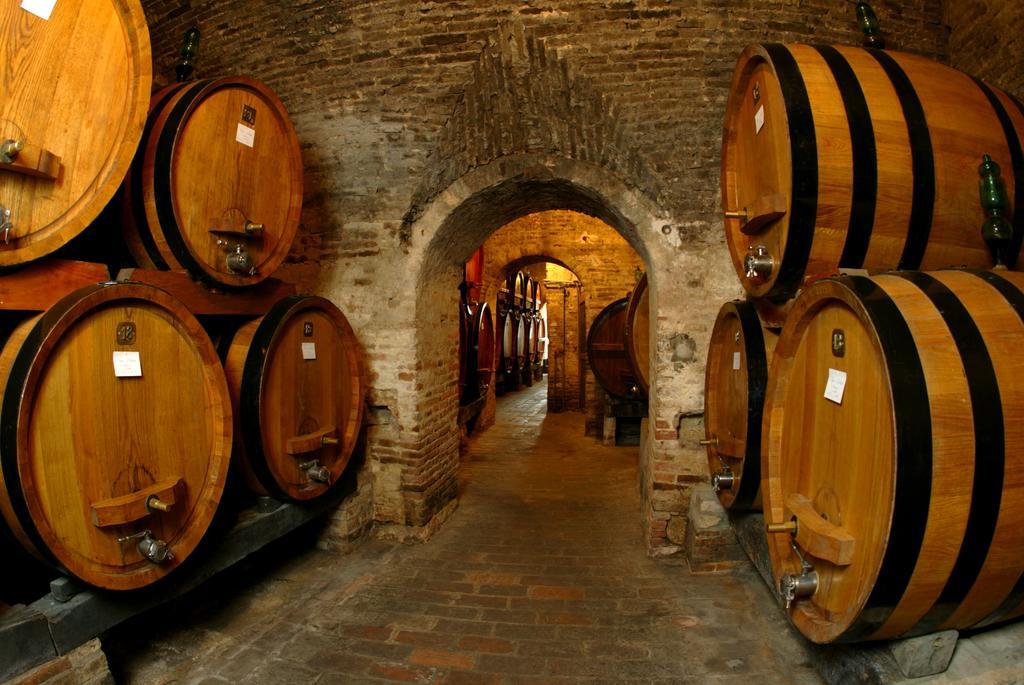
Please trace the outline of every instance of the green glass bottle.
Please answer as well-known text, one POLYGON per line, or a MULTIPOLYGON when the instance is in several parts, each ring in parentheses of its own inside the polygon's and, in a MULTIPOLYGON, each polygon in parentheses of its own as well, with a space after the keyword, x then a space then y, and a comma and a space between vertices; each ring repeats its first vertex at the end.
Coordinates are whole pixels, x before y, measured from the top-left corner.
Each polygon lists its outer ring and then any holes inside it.
POLYGON ((979 184, 980 204, 988 217, 982 227, 983 239, 993 255, 996 268, 1005 268, 1007 255, 1013 236, 1013 226, 1004 215, 1009 205, 1009 201, 1005 183, 1001 176, 1000 166, 987 153, 978 169, 980 179, 979 184))
POLYGON ((184 83, 191 79, 194 69, 194 63, 197 53, 200 40, 200 32, 197 27, 191 27, 184 35, 183 46, 181 52, 182 60, 176 68, 176 75, 179 83, 184 83))
POLYGON ((881 34, 880 25, 877 16, 871 7, 867 2, 859 1, 856 6, 856 12, 859 24, 865 36, 864 42, 865 46, 874 48, 885 49, 885 41, 881 34))

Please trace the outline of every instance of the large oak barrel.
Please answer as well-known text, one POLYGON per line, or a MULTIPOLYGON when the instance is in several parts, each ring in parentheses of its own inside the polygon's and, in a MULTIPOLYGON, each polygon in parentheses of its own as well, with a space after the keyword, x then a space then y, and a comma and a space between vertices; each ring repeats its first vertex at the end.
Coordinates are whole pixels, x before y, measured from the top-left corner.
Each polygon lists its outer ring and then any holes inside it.
POLYGON ((814 642, 855 641, 970 627, 1020 616, 1024 608, 1024 455, 1019 447, 1024 439, 1024 273, 944 271, 830 279, 810 284, 794 305, 774 353, 767 399, 764 510, 768 523, 796 528, 795 543, 814 570, 805 575, 791 545, 794 536, 780 527, 770 526, 769 546, 776 578, 797 596, 788 613, 799 630, 814 642))
POLYGON ((237 438, 235 447, 236 463, 253 491, 289 500, 309 500, 325 494, 340 478, 349 461, 361 430, 366 384, 361 367, 361 352, 354 333, 344 314, 328 300, 314 296, 290 296, 276 303, 265 316, 243 325, 235 335, 225 357, 225 368, 235 410, 237 438))
POLYGON ((143 130, 152 79, 150 45, 145 16, 138 0, 69 0, 58 2, 48 14, 42 6, 35 12, 23 9, 24 4, 11 0, 0 6, 0 26, 4 26, 4 38, 0 47, 0 70, 4 73, 0 112, 0 199, 0 268, 17 265, 48 255, 82 232, 99 214, 118 189, 127 172, 143 130))
POLYGON ((527 291, 527 276, 521 271, 519 271, 509 277, 509 287, 511 292, 513 305, 514 304, 520 312, 525 306, 527 291))
POLYGON ((228 77, 172 86, 154 95, 145 134, 123 194, 125 239, 133 256, 143 267, 186 271, 214 286, 240 287, 255 284, 270 276, 287 256, 298 227, 302 204, 303 170, 299 144, 287 112, 278 97, 265 84, 248 77, 228 77))
POLYGON ((464 265, 464 282, 466 286, 467 299, 472 302, 480 301, 482 296, 482 287, 484 279, 484 257, 483 248, 481 245, 464 265))
POLYGON ((499 324, 501 340, 500 356, 502 371, 506 376, 512 372, 515 359, 515 322, 511 310, 507 310, 503 316, 499 314, 499 324))
POLYGON ((529 310, 525 310, 518 323, 517 342, 517 365, 521 382, 528 386, 533 386, 531 347, 535 322, 529 310))
POLYGON ((532 316, 525 314, 520 318, 517 334, 517 342, 516 355, 520 369, 528 367, 531 361, 530 352, 530 348, 533 335, 533 326, 534 322, 532 316))
POLYGON ((531 363, 535 365, 539 364, 541 359, 540 354, 540 348, 541 328, 543 321, 538 314, 533 321, 529 356, 531 363))
POLYGON ((628 298, 623 298, 613 302, 604 308, 593 321, 587 336, 587 350, 589 363, 599 384, 610 394, 624 399, 639 399, 645 397, 627 353, 625 343, 625 326, 628 307, 628 298))
POLYGON ((1011 263, 1016 260, 1024 233, 1024 108, 1009 95, 955 70, 916 55, 862 48, 773 44, 749 46, 741 55, 734 71, 723 139, 721 185, 728 245, 743 285, 751 295, 781 301, 793 296, 806 277, 832 274, 840 267, 870 270, 944 268, 950 266, 988 267, 993 263, 981 237, 982 211, 979 204, 976 169, 986 153, 1000 164, 1012 198, 1014 231, 1011 263))
POLYGON ((469 401, 485 396, 492 382, 495 364, 495 336, 493 322, 490 310, 487 303, 481 302, 474 306, 471 317, 470 330, 470 341, 469 380, 466 387, 464 397, 469 401))
POLYGON ((498 304, 497 334, 498 342, 496 380, 496 393, 500 395, 513 390, 512 372, 514 361, 514 333, 512 313, 506 306, 500 298, 498 304))
POLYGON ((713 328, 707 358, 705 384, 705 429, 709 470, 716 493, 725 507, 740 510, 761 508, 761 436, 764 400, 767 388, 769 363, 778 337, 778 331, 764 327, 752 303, 740 300, 725 303, 720 309, 713 328))
POLYGON ((471 373, 472 345, 472 333, 471 326, 473 310, 466 302, 464 294, 458 303, 459 317, 459 339, 458 358, 459 364, 458 387, 460 399, 465 397, 471 373))
POLYGON ((69 295, 44 314, 28 318, 10 331, 0 355, 0 386, 3 390, 0 438, 0 512, 21 543, 35 555, 90 585, 116 590, 138 589, 164 577, 188 558, 209 528, 223 491, 231 450, 231 406, 224 374, 214 346, 201 326, 182 304, 162 290, 138 283, 94 285, 69 295))
POLYGON ((625 333, 626 349, 631 364, 635 371, 637 381, 645 395, 649 393, 650 359, 649 348, 650 340, 649 297, 647 274, 645 273, 637 284, 630 296, 626 316, 625 333))
POLYGON ((547 356, 548 347, 547 330, 547 320, 541 317, 538 321, 539 338, 538 343, 538 362, 543 363, 547 356))

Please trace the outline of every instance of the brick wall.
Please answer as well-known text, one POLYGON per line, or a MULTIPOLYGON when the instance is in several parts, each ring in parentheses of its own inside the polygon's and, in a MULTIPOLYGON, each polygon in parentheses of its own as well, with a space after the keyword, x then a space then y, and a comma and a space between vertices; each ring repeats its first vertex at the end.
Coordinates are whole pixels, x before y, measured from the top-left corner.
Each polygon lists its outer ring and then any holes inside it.
POLYGON ((548 335, 550 339, 549 354, 548 405, 549 411, 579 411, 583 406, 584 395, 581 381, 581 365, 586 364, 582 356, 585 352, 580 346, 580 316, 583 300, 581 284, 569 271, 554 264, 549 264, 547 279, 553 283, 548 292, 548 335))
MULTIPOLYGON (((851 0, 573 0, 451 0, 392 0, 294 3, 277 0, 143 0, 152 28, 157 83, 168 81, 184 29, 195 22, 203 32, 197 75, 254 74, 278 91, 295 121, 307 170, 302 229, 283 275, 333 300, 347 313, 366 351, 374 416, 383 417, 368 436, 368 466, 377 524, 423 529, 455 499, 458 455, 456 368, 452 362, 457 345, 456 290, 463 262, 494 230, 526 214, 552 209, 581 211, 601 219, 621 234, 648 267, 653 311, 651 425, 641 484, 648 538, 654 549, 665 542, 657 517, 686 516, 690 485, 706 476, 701 451, 678 442, 679 424, 698 421, 702 412, 703 354, 718 305, 738 293, 717 215, 721 126, 732 67, 743 46, 761 40, 859 43, 851 0), (673 354, 692 345, 693 358, 673 354)), ((875 5, 894 46, 945 59, 947 39, 940 0, 877 1, 875 5)))
POLYGON ((949 49, 949 58, 952 65, 1003 89, 1019 98, 1024 97, 1024 4, 1018 0, 974 0, 967 2, 952 0, 943 0, 944 21, 950 26, 949 49))

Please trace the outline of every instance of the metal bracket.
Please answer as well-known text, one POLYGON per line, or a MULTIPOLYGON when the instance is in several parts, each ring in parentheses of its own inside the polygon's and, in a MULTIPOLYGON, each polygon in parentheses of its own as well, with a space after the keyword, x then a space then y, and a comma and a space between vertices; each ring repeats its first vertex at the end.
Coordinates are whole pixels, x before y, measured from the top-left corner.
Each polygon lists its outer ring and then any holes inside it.
POLYGON ((237 273, 252 276, 256 275, 257 272, 254 264, 252 258, 243 244, 239 241, 233 245, 229 242, 218 238, 217 244, 225 249, 226 254, 225 261, 228 270, 233 273, 237 273))
POLYGON ((735 481, 735 475, 728 466, 723 463, 723 469, 719 472, 712 475, 711 480, 711 484, 715 492, 728 491, 734 487, 735 481))
POLYGON ((845 356, 845 332, 841 329, 833 329, 832 334, 832 355, 840 358, 845 356))
POLYGON ((329 469, 320 465, 319 460, 313 460, 299 464, 299 469, 305 473, 313 481, 326 484, 330 484, 331 478, 331 473, 329 469))
POLYGON ((9 236, 10 232, 13 227, 11 220, 11 210, 3 205, 0 205, 0 232, 2 232, 2 238, 4 245, 9 244, 9 236))
POLYGON ((154 538, 150 530, 144 530, 142 532, 119 538, 118 542, 122 544, 129 541, 138 540, 137 549, 141 555, 156 564, 160 564, 165 563, 174 559, 174 555, 165 541, 154 538))
POLYGON ((745 277, 757 283, 761 283, 766 281, 774 270, 775 261, 764 245, 749 246, 749 251, 744 260, 745 277))
POLYGON ((12 164, 15 160, 20 152, 24 149, 25 141, 23 140, 5 139, 0 145, 0 163, 5 164, 12 164))

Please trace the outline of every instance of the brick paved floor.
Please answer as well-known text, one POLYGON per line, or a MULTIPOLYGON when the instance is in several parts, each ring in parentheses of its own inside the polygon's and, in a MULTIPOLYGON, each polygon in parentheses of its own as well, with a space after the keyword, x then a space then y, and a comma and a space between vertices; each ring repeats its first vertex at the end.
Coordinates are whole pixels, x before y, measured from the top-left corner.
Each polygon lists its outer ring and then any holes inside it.
POLYGON ((378 682, 469 683, 625 683, 808 684, 821 682, 806 663, 802 644, 784 622, 761 581, 749 570, 715 576, 691 576, 685 567, 647 559, 642 545, 635 448, 609 448, 582 436, 582 414, 545 415, 545 388, 543 384, 501 399, 497 425, 471 440, 463 471, 461 506, 438 534, 425 545, 403 546, 373 540, 346 557, 316 551, 302 535, 223 575, 176 607, 136 620, 104 641, 119 681, 134 683, 281 683, 289 685, 378 682))

